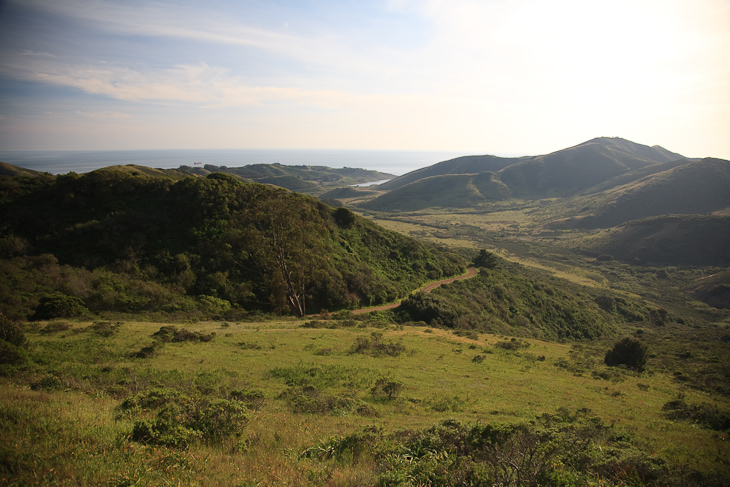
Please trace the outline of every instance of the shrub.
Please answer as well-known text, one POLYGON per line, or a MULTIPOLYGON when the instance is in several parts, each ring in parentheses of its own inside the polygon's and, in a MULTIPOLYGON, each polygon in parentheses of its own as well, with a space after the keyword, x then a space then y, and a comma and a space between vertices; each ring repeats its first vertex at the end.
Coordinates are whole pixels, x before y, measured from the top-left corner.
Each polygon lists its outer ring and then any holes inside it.
POLYGON ((81 298, 73 296, 69 296, 59 293, 52 294, 45 294, 41 296, 38 307, 36 308, 33 319, 38 320, 45 320, 57 318, 70 318, 80 316, 89 312, 81 298))
POLYGON ((351 397, 341 395, 328 395, 311 386, 306 386, 302 387, 290 387, 278 397, 284 399, 295 413, 316 413, 349 412, 357 408, 356 401, 351 397))
POLYGON ((529 343, 522 340, 515 338, 510 339, 512 340, 506 341, 502 341, 495 343, 495 347, 510 351, 517 351, 521 349, 525 349, 530 347, 529 343))
POLYGON ((4 341, 17 347, 23 347, 27 345, 27 339, 21 327, 17 323, 13 322, 0 313, 0 340, 4 341))
POLYGON ((629 337, 625 337, 614 344, 613 348, 607 352, 604 359, 605 363, 609 366, 625 365, 629 368, 639 371, 642 371, 648 359, 648 350, 647 346, 637 339, 629 337))
POLYGON ((376 381, 375 385, 371 388, 370 392, 372 396, 379 400, 386 401, 391 401, 397 398, 404 387, 404 384, 398 381, 393 381, 385 378, 381 378, 376 381))
POLYGON ((478 268, 480 267, 490 269, 496 268, 498 263, 497 258, 491 253, 484 249, 481 249, 478 254, 473 261, 473 265, 478 268))
POLYGON ((705 427, 718 431, 725 431, 730 429, 730 411, 723 411, 716 406, 708 403, 694 404, 688 404, 681 398, 667 402, 662 408, 668 419, 677 420, 686 420, 695 422, 705 427))
POLYGON ((239 436, 243 428, 248 421, 247 408, 241 402, 222 399, 209 399, 203 396, 186 396, 176 390, 164 388, 158 388, 135 395, 123 401, 119 408, 121 415, 133 417, 157 411, 154 418, 143 418, 136 421, 132 432, 132 439, 139 442, 178 447, 188 447, 192 442, 203 440, 212 443, 218 443, 229 437, 239 436))
POLYGON ((390 341, 386 342, 382 340, 383 333, 373 332, 370 338, 364 337, 357 337, 356 342, 351 349, 351 353, 357 353, 370 355, 376 357, 383 356, 385 355, 394 357, 398 356, 405 351, 405 346, 401 343, 390 341))
POLYGON ((180 329, 174 326, 164 326, 152 335, 153 338, 162 342, 181 342, 190 341, 209 342, 216 336, 215 331, 210 334, 205 334, 184 329, 180 329))

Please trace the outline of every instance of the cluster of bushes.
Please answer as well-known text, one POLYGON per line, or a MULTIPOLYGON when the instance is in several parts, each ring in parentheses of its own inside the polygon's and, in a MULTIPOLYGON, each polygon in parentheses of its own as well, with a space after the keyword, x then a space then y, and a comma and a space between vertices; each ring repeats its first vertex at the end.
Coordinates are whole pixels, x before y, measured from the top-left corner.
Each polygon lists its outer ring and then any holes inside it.
POLYGON ((371 456, 380 466, 379 486, 414 485, 448 486, 453 485, 592 485, 597 482, 602 485, 680 485, 722 485, 713 479, 694 473, 680 473, 671 471, 660 457, 644 450, 627 434, 591 415, 589 410, 582 409, 573 413, 561 409, 555 414, 544 414, 533 421, 514 424, 490 424, 469 426, 450 419, 425 430, 399 432, 388 434, 377 428, 369 427, 358 433, 335 437, 305 449, 300 455, 311 458, 332 459, 342 462, 357 462, 364 456, 371 456))
POLYGON ((715 405, 706 403, 696 404, 688 404, 681 394, 677 399, 669 401, 663 405, 662 409, 668 419, 690 421, 701 425, 704 427, 718 431, 726 431, 730 430, 730 411, 720 409, 715 405))
POLYGON ((356 342, 351 348, 350 352, 369 355, 375 357, 387 356, 396 357, 405 351, 406 347, 402 343, 389 340, 387 341, 383 340, 383 333, 379 332, 372 332, 370 337, 357 337, 356 342))
POLYGON ((197 342, 210 342, 216 335, 215 331, 208 334, 196 331, 192 331, 170 325, 162 327, 156 332, 151 335, 154 341, 151 345, 143 347, 138 351, 131 354, 132 357, 146 359, 154 357, 157 352, 166 343, 197 342))
POLYGON ((248 411, 245 405, 239 401, 223 399, 212 399, 202 395, 187 395, 173 389, 157 388, 134 395, 123 401, 119 407, 118 416, 134 419, 134 425, 131 435, 132 440, 139 442, 174 447, 187 447, 200 440, 211 444, 221 442, 227 439, 239 437, 249 420, 248 411))

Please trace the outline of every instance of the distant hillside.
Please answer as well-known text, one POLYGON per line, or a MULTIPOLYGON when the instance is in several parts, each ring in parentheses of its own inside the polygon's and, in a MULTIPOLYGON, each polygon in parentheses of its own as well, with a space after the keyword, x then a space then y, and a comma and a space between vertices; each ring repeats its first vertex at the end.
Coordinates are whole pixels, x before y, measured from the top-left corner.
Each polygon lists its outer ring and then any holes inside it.
POLYGON ((660 147, 649 147, 618 138, 598 138, 576 146, 549 154, 528 159, 505 168, 500 174, 501 181, 510 187, 516 196, 530 198, 571 196, 591 187, 616 177, 624 173, 649 166, 684 158, 678 154, 674 154, 660 147))
POLYGON ((178 171, 162 171, 132 166, 116 166, 87 173, 14 180, 19 185, 0 202, 0 284, 0 312, 15 319, 62 315, 75 311, 137 313, 176 313, 188 316, 234 316, 257 311, 300 314, 385 303, 404 296, 424 282, 463 272, 465 262, 459 257, 382 228, 344 208, 333 209, 311 197, 256 183, 242 183, 230 174, 214 173, 204 177, 186 176, 178 171))
POLYGON ((45 174, 41 172, 23 168, 6 163, 0 161, 0 176, 39 176, 45 174))
POLYGON ((204 176, 217 172, 229 174, 253 182, 275 185, 289 190, 311 194, 319 194, 337 186, 361 184, 392 179, 395 175, 358 168, 332 168, 324 166, 312 166, 300 165, 292 166, 275 163, 273 164, 255 164, 237 167, 218 166, 207 164, 202 167, 181 166, 179 170, 198 175, 204 176))
POLYGON ((607 235, 603 234, 595 239, 588 247, 592 252, 610 255, 617 259, 645 264, 664 265, 730 266, 730 217, 701 215, 670 215, 629 222, 614 229, 607 235))
POLYGON ((730 161, 710 158, 678 165, 674 164, 667 166, 667 170, 656 172, 605 192, 600 206, 592 210, 592 214, 564 222, 561 226, 579 228, 607 228, 632 220, 666 214, 688 214, 711 213, 730 206, 730 161))
POLYGON ((486 172, 480 174, 468 175, 444 175, 425 178, 393 190, 360 206, 371 210, 388 211, 400 210, 405 211, 414 211, 432 207, 470 208, 488 201, 505 199, 510 197, 511 193, 510 189, 496 178, 494 173, 486 172))
POLYGON ((398 177, 378 186, 379 190, 391 190, 399 188, 418 180, 430 177, 444 175, 452 175, 475 174, 485 172, 495 172, 515 163, 528 158, 505 158, 489 155, 483 155, 481 156, 465 156, 441 162, 431 166, 413 171, 398 177))
POLYGON ((342 188, 336 188, 318 196, 320 200, 331 199, 344 199, 365 197, 378 193, 376 191, 365 188, 353 187, 346 187, 342 188))
POLYGON ((423 209, 431 206, 463 208, 494 200, 515 198, 536 199, 566 197, 609 190, 618 185, 622 185, 690 161, 689 159, 658 146, 650 147, 619 138, 600 137, 547 155, 504 158, 493 156, 467 156, 445 161, 401 176, 378 186, 376 189, 389 191, 362 207, 386 211, 423 209), (491 186, 483 193, 466 183, 467 179, 455 176, 470 176, 487 172, 497 174, 489 179, 491 186))

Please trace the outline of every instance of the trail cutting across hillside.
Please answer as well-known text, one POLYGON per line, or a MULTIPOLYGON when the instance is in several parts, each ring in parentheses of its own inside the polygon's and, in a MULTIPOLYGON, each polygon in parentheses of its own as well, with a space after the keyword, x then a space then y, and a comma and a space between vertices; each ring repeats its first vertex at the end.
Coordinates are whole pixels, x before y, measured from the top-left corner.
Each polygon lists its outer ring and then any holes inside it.
MULTIPOLYGON (((444 284, 450 283, 459 280, 469 279, 477 275, 478 271, 476 268, 470 267, 465 274, 431 283, 418 290, 427 293, 444 284)), ((390 304, 372 307, 358 309, 353 311, 353 314, 359 314, 382 310, 393 309, 399 307, 402 302, 399 302, 390 304)))

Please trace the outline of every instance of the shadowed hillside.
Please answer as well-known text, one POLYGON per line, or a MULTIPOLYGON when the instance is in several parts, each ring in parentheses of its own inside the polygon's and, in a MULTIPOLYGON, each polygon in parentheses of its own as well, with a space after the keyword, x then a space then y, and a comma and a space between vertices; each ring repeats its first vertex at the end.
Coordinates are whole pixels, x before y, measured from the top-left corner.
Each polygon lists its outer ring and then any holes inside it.
POLYGON ((536 199, 572 196, 603 191, 673 167, 689 160, 658 146, 651 147, 635 143, 624 139, 603 137, 594 139, 584 143, 546 155, 515 158, 502 158, 494 156, 472 156, 457 158, 409 173, 378 186, 376 189, 390 191, 362 206, 366 208, 385 211, 400 210, 410 211, 433 207, 465 208, 487 202, 512 198, 536 199), (464 177, 486 172, 497 174, 489 179, 491 187, 477 189, 464 177))
POLYGON ((618 227, 607 236, 603 235, 590 247, 598 253, 607 254, 619 259, 647 264, 709 266, 730 266, 730 217, 689 215, 682 216, 670 215, 634 221, 618 227))
POLYGON ((708 158, 672 167, 665 171, 658 172, 606 192, 608 199, 590 215, 565 222, 563 226, 578 228, 607 228, 632 220, 666 214, 697 214, 714 212, 730 206, 730 161, 719 159, 708 158))
POLYGON ((500 174, 501 180, 511 188, 516 196, 529 198, 544 197, 569 196, 630 171, 683 158, 677 154, 673 154, 660 147, 648 147, 618 138, 597 138, 579 145, 547 155, 535 157, 507 167, 500 174))

